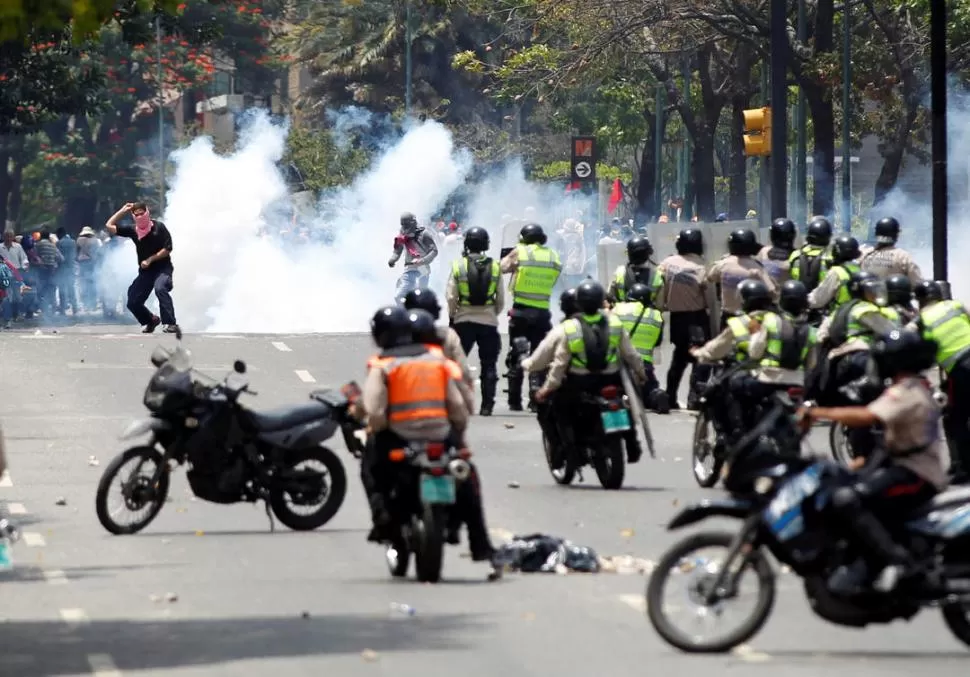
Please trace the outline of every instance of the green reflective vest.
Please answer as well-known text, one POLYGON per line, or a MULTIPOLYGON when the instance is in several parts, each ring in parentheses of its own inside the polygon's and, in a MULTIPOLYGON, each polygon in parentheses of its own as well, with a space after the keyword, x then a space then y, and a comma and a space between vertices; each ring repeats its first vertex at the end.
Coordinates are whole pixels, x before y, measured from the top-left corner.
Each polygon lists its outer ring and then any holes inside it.
POLYGON ((739 361, 744 361, 748 359, 748 353, 750 346, 750 334, 748 326, 750 322, 750 318, 746 315, 734 317, 730 317, 727 321, 727 325, 731 332, 734 338, 735 352, 735 358, 739 361))
POLYGON ((852 263, 843 263, 835 266, 831 269, 835 272, 839 279, 840 285, 833 299, 832 306, 837 307, 847 302, 852 298, 849 292, 848 285, 851 275, 860 271, 860 265, 852 263))
POLYGON ((849 312, 847 320, 845 341, 856 339, 860 339, 867 343, 871 343, 874 337, 871 331, 859 321, 863 316, 876 312, 892 322, 899 323, 899 316, 898 312, 891 308, 877 306, 867 301, 859 301, 853 305, 849 312))
MULTIPOLYGON (((626 285, 628 273, 629 265, 624 265, 618 267, 615 273, 614 280, 614 294, 617 301, 626 301, 626 285)), ((651 290, 655 297, 663 284, 663 278, 656 266, 650 270, 650 279, 647 285, 651 290)))
MULTIPOLYGON (((586 350, 581 322, 577 317, 564 322, 563 326, 567 340, 567 344, 571 354, 570 369, 584 371, 588 371, 586 350)), ((607 314, 609 333, 606 361, 607 366, 617 363, 619 358, 619 347, 623 330, 622 322, 615 315, 607 314)), ((584 315, 582 319, 591 324, 596 324, 603 316, 599 314, 594 315, 584 315)))
POLYGON ((962 358, 970 352, 970 320, 967 316, 965 307, 959 301, 941 300, 928 306, 921 311, 920 316, 924 338, 935 341, 938 345, 936 361, 948 374, 962 358))
MULTIPOLYGON (((766 312, 761 321, 767 335, 767 342, 765 352, 758 364, 762 367, 774 367, 779 368, 783 367, 783 356, 786 352, 785 339, 783 335, 783 325, 786 321, 792 325, 792 329, 797 329, 797 324, 791 317, 783 317, 773 312, 766 312)), ((799 354, 799 362, 797 367, 789 366, 785 368, 791 369, 804 367, 810 351, 817 342, 817 333, 815 327, 809 327, 807 339, 800 349, 799 354)), ((797 340, 797 337, 792 337, 792 340, 797 340)), ((794 351, 794 345, 790 348, 794 351)))
POLYGON ((560 256, 550 248, 537 244, 525 245, 520 244, 516 248, 518 259, 518 268, 512 290, 514 304, 534 308, 548 310, 550 306, 550 298, 561 271, 560 256))
POLYGON ((623 327, 630 336, 632 345, 644 361, 649 364, 653 364, 653 351, 660 340, 663 324, 663 318, 662 313, 654 308, 648 307, 639 302, 624 302, 616 305, 612 312, 621 322, 623 327))
POLYGON ((793 251, 788 260, 790 265, 790 277, 794 280, 801 280, 811 290, 820 283, 826 276, 831 259, 826 253, 826 248, 814 245, 806 245, 793 251), (820 257, 818 278, 812 281, 801 279, 802 267, 799 260, 802 256, 809 257, 820 257))
MULTIPOLYGON (((456 279, 459 298, 459 305, 464 306, 471 306, 470 295, 470 289, 468 279, 468 257, 466 256, 452 263, 452 275, 456 279)), ((486 294, 486 298, 484 306, 494 306, 499 282, 501 278, 501 272, 499 263, 493 260, 491 263, 491 275, 486 294)))

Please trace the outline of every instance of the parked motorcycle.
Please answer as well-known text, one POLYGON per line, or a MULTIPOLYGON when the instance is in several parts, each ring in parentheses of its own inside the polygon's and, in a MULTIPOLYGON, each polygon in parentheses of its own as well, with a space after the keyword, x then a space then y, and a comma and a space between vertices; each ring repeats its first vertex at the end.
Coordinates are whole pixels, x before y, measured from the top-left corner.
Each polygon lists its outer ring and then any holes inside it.
POLYGON ((96 510, 101 525, 112 534, 136 534, 153 521, 167 500, 171 470, 188 462, 187 478, 194 494, 203 500, 224 504, 264 501, 272 528, 273 516, 293 530, 312 530, 323 526, 337 513, 346 495, 347 479, 341 460, 323 444, 340 428, 349 447, 352 443, 353 420, 349 411, 360 391, 351 382, 340 391, 322 389, 311 394, 311 402, 271 411, 252 411, 239 402, 241 394, 253 394, 245 377, 246 363, 236 360, 233 372, 219 383, 194 370, 190 353, 184 349, 178 332, 176 348, 171 351, 159 345, 150 358, 156 368, 142 399, 152 417, 134 421, 120 438, 129 439, 149 434, 149 441, 122 452, 107 466, 97 487, 96 510), (137 515, 130 523, 121 523, 116 517, 124 510, 137 515), (124 501, 116 512, 108 507, 111 496, 120 496, 124 501), (120 480, 120 488, 111 493, 116 480, 120 480))
POLYGON ((19 541, 21 535, 19 530, 6 514, 6 509, 0 509, 0 571, 13 569, 14 565, 12 554, 12 545, 19 541))
MULTIPOLYGON (((582 392, 578 394, 578 405, 570 411, 568 420, 560 413, 555 417, 560 443, 555 446, 543 429, 543 442, 547 463, 554 480, 561 485, 570 485, 584 466, 592 465, 603 489, 617 490, 621 488, 625 475, 625 440, 633 430, 628 396, 616 386, 611 385, 602 388, 598 393, 582 392)), ((541 415, 549 415, 548 409, 541 415)))
MULTIPOLYGON (((835 624, 859 628, 913 617, 923 608, 940 606, 946 625, 961 642, 970 645, 970 522, 967 518, 970 489, 946 491, 911 514, 899 530, 901 542, 923 566, 926 574, 919 582, 907 582, 888 594, 867 587, 847 592, 830 590, 830 577, 840 566, 865 567, 865 552, 830 514, 832 492, 854 480, 845 468, 829 460, 803 459, 790 453, 780 455, 771 430, 795 430, 795 405, 777 406, 745 439, 748 446, 728 460, 725 483, 731 498, 705 501, 682 510, 667 526, 673 531, 709 518, 733 518, 741 521, 739 532, 709 531, 692 535, 671 547, 658 563, 646 589, 648 618, 659 635, 672 646, 687 652, 725 652, 751 639, 769 619, 775 597, 775 575, 769 560, 769 553, 802 578, 811 609, 820 617, 835 624), (664 595, 672 584, 686 584, 688 593, 685 599, 698 615, 722 619, 727 606, 738 597, 741 583, 754 582, 757 586, 754 608, 740 623, 718 637, 704 638, 695 622, 682 630, 671 618, 677 609, 664 604, 664 595), (726 553, 706 559, 698 552, 717 548, 726 553)), ((799 437, 791 434, 786 439, 797 448, 799 437)))
POLYGON ((411 555, 414 555, 417 580, 421 582, 438 582, 441 578, 444 550, 449 522, 457 500, 458 485, 470 476, 471 468, 467 460, 471 454, 466 450, 458 450, 449 445, 438 443, 410 442, 406 447, 389 451, 389 460, 396 464, 395 481, 390 498, 391 513, 397 521, 396 528, 398 535, 386 548, 385 554, 390 574, 395 577, 407 576, 411 555))

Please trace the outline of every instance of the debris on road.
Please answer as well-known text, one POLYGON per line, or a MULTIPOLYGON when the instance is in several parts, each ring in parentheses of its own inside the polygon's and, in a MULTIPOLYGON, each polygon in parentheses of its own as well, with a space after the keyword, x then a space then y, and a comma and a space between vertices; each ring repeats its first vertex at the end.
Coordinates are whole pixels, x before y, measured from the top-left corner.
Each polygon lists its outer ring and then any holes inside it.
POLYGON ((65 506, 67 505, 67 501, 65 497, 58 497, 55 501, 55 505, 60 506, 65 506))
POLYGON ((151 594, 149 597, 150 601, 154 603, 158 603, 162 601, 162 597, 159 595, 155 594, 151 594))
POLYGON ((172 603, 177 602, 179 598, 177 594, 172 592, 166 593, 165 598, 166 602, 172 603))
POLYGON ((376 652, 370 649, 366 649, 361 652, 361 656, 364 661, 369 662, 376 662, 379 656, 376 652))
POLYGON ((620 531, 621 537, 625 539, 631 539, 635 533, 634 529, 630 528, 625 528, 620 531))
POLYGON ((311 618, 311 615, 309 611, 302 611, 301 613, 301 617, 303 620, 307 620, 311 618))
POLYGON ((96 467, 100 465, 100 461, 99 460, 96 456, 92 455, 90 457, 89 455, 87 462, 89 466, 96 467))
POLYGON ((390 611, 403 615, 410 616, 414 616, 416 613, 416 609, 408 604, 394 602, 390 604, 390 611))
POLYGON ((515 425, 511 423, 505 423, 504 425, 506 429, 514 429, 515 425))
POLYGON ((511 481, 507 484, 508 488, 516 489, 521 487, 520 483, 516 481, 511 481))
POLYGON ((607 573, 614 573, 624 575, 645 575, 650 573, 655 569, 656 565, 654 561, 628 555, 603 557, 599 559, 600 571, 607 573))
POLYGON ((541 534, 533 534, 526 536, 514 536, 510 542, 504 544, 499 548, 494 560, 495 565, 510 571, 519 571, 524 573, 539 572, 550 573, 560 571, 560 567, 567 572, 585 572, 594 573, 599 571, 598 555, 589 547, 576 545, 564 539, 541 534))

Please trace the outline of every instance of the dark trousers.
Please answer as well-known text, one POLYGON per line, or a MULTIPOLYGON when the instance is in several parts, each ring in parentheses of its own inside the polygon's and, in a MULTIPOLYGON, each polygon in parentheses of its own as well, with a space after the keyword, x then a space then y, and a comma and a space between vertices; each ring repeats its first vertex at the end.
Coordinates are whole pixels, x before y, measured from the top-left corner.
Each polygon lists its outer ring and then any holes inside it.
POLYGON ((54 306, 56 294, 56 269, 44 266, 36 266, 34 269, 37 280, 37 290, 36 292, 40 309, 46 311, 52 310, 54 306))
POLYGON ((145 303, 153 290, 159 303, 161 324, 172 325, 176 324, 175 312, 171 294, 173 288, 172 267, 164 267, 155 269, 140 270, 137 276, 128 288, 127 299, 127 306, 141 325, 146 326, 153 320, 152 313, 146 308, 145 303))
POLYGON ((78 304, 77 300, 75 272, 73 264, 65 262, 58 269, 55 277, 58 294, 58 309, 61 314, 65 313, 69 305, 74 313, 78 313, 78 304))
POLYGON ((954 475, 965 474, 970 471, 970 425, 970 356, 957 363, 947 377, 946 383, 948 402, 943 421, 951 456, 951 470, 954 475))
POLYGON ((479 361, 481 366, 481 384, 482 406, 490 408, 494 405, 498 376, 498 370, 497 365, 501 348, 501 339, 497 327, 473 322, 460 322, 455 324, 454 328, 460 339, 462 347, 467 356, 477 344, 479 361))
POLYGON ((698 397, 696 384, 706 382, 710 375, 710 367, 706 365, 699 365, 689 352, 691 347, 704 345, 710 338, 710 320, 706 310, 699 311, 671 312, 669 324, 669 339, 674 348, 672 359, 667 374, 667 394, 673 401, 677 400, 680 383, 688 365, 693 363, 688 400, 688 406, 692 406, 698 397))
MULTIPOLYGON (((520 356, 514 346, 517 338, 524 338, 528 343, 530 351, 534 351, 551 329, 550 314, 548 310, 513 307, 510 318, 509 329, 509 335, 510 345, 508 367, 508 403, 510 408, 514 410, 521 410, 522 390, 524 374, 519 364, 520 356)), ((530 374, 531 390, 537 389, 541 384, 541 374, 530 374)), ((532 398, 530 393, 530 404, 532 398)))

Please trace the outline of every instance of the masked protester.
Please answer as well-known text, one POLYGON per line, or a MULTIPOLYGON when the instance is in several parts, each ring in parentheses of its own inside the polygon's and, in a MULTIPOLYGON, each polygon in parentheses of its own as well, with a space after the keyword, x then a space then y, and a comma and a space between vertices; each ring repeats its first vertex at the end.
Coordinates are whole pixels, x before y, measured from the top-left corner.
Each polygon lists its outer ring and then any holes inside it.
POLYGON ((388 262, 388 266, 394 268, 403 253, 404 257, 404 273, 398 283, 394 298, 401 299, 411 289, 428 287, 430 277, 430 264, 438 256, 438 247, 434 237, 429 231, 420 227, 414 214, 406 212, 400 216, 400 232, 394 239, 393 253, 388 262))
POLYGON ((170 256, 173 248, 172 238, 164 223, 153 220, 145 203, 127 203, 106 222, 106 228, 111 235, 125 237, 134 241, 139 262, 138 275, 128 289, 127 307, 143 327, 143 333, 152 333, 162 323, 164 333, 176 333, 178 329, 172 297, 174 267, 170 256), (160 317, 150 313, 144 304, 154 290, 159 305, 160 317), (117 221, 129 214, 134 218, 134 226, 117 225, 117 221))

